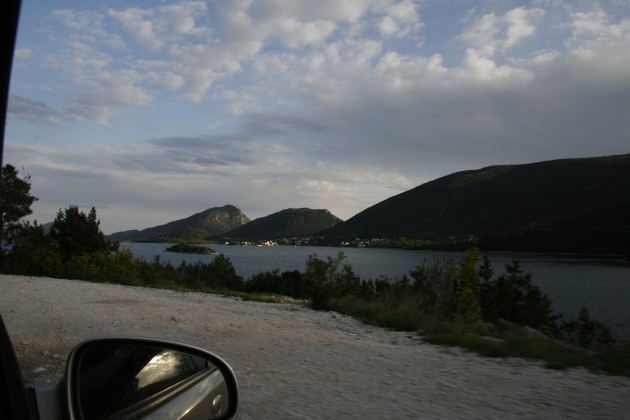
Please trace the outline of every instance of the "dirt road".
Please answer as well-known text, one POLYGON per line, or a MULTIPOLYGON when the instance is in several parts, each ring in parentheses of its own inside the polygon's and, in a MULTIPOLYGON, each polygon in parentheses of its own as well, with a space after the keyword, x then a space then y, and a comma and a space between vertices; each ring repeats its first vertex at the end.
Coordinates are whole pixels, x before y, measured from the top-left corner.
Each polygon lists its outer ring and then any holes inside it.
POLYGON ((296 305, 258 303, 195 293, 185 293, 65 280, 0 275, 0 310, 11 335, 28 382, 35 383, 60 378, 67 354, 76 343, 89 337, 109 335, 136 335, 170 339, 199 346, 220 355, 233 367, 240 384, 241 403, 240 419, 329 419, 502 418, 530 418, 617 419, 628 418, 630 411, 630 378, 596 375, 580 369, 556 371, 543 368, 539 363, 517 359, 488 359, 461 350, 425 344, 411 335, 364 325, 348 317, 328 312, 315 312, 296 305))

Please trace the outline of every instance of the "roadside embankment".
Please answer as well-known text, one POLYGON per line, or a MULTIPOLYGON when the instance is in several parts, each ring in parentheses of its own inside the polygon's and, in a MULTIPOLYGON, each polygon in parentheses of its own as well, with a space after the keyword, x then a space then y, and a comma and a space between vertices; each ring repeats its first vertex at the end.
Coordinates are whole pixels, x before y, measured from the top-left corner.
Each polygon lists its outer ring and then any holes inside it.
POLYGON ((467 418, 572 418, 576 419, 625 418, 630 410, 630 378, 599 375, 580 369, 556 371, 543 368, 540 363, 517 359, 489 359, 455 348, 445 348, 424 343, 407 333, 394 332, 362 324, 350 318, 329 312, 316 312, 297 305, 250 302, 199 293, 187 293, 67 280, 0 275, 0 311, 11 336, 27 381, 35 383, 58 379, 62 375, 66 356, 75 344, 90 337, 113 335, 132 335, 158 337, 200 346, 223 357, 233 367, 241 387, 241 419, 291 418, 467 418))

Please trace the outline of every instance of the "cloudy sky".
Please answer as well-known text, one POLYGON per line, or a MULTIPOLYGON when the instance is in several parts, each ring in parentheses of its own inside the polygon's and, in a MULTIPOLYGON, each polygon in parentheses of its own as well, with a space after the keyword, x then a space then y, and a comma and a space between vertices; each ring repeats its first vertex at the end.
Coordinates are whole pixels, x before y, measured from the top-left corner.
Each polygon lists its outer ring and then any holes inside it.
POLYGON ((386 198, 452 172, 499 164, 523 163, 562 158, 630 153, 630 0, 587 1, 573 0, 503 1, 431 0, 280 0, 135 1, 24 0, 14 63, 4 161, 31 174, 35 203, 33 218, 43 223, 53 219, 57 210, 75 204, 86 210, 95 205, 105 233, 157 225, 214 207, 232 203, 253 219, 290 207, 326 208, 343 220, 386 198))

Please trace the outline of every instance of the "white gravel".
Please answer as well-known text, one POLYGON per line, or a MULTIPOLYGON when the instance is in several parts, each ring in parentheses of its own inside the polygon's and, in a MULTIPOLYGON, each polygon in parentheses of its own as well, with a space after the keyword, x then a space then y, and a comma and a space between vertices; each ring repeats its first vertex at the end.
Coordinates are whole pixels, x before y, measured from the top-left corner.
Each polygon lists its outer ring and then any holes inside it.
POLYGON ((158 337, 200 346, 223 357, 233 368, 241 385, 241 419, 329 419, 502 418, 530 418, 617 419, 630 418, 630 378, 592 374, 582 369, 556 371, 543 368, 540 363, 518 359, 489 359, 458 349, 429 345, 410 335, 364 325, 350 318, 329 312, 316 312, 297 305, 256 303, 197 293, 186 293, 54 279, 0 275, 0 310, 17 351, 27 383, 39 383, 60 378, 70 349, 81 340, 96 336, 127 335, 158 337))

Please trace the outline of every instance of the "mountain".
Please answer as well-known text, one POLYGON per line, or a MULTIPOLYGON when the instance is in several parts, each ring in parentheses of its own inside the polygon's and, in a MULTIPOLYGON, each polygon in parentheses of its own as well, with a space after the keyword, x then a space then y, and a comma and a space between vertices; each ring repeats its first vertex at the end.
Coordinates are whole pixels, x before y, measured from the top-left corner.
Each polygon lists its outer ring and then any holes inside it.
POLYGON ((220 234, 247 223, 251 220, 239 209, 231 205, 227 205, 223 207, 215 207, 193 215, 184 219, 173 221, 163 225, 148 228, 140 231, 134 230, 119 232, 109 235, 109 239, 161 242, 176 242, 202 240, 206 239, 210 236, 220 234))
POLYGON ((438 241, 464 241, 474 236, 484 245, 495 250, 562 252, 626 253, 630 251, 630 154, 606 157, 558 160, 519 165, 493 166, 477 170, 458 172, 424 184, 374 205, 322 234, 330 239, 367 238, 408 238, 438 241))
POLYGON ((224 239, 255 240, 300 237, 308 236, 331 227, 342 221, 327 210, 321 209, 316 210, 304 208, 298 209, 286 209, 270 215, 256 219, 244 225, 231 230, 220 235, 224 239))

